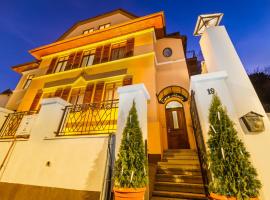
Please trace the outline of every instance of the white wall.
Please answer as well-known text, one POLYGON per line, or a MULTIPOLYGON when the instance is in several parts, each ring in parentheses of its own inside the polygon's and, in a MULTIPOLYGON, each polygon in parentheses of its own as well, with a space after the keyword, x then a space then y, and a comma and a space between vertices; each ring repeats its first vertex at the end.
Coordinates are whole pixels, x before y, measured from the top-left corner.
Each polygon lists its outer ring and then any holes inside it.
MULTIPOLYGON (((102 187, 106 160, 108 139, 108 135, 100 136, 77 136, 65 138, 66 137, 55 137, 54 133, 57 129, 60 121, 64 106, 67 105, 64 100, 57 98, 43 100, 40 112, 36 117, 35 122, 31 130, 30 139, 22 141, 17 141, 4 167, 0 172, 0 181, 5 182, 44 186, 71 189, 93 191, 101 191, 102 187), (49 160, 50 166, 45 165, 49 160)), ((1 163, 8 150, 12 142, 2 139, 0 142, 0 161, 1 163)))
POLYGON ((239 57, 234 47, 224 26, 209 27, 203 34, 200 41, 200 44, 209 74, 206 74, 192 77, 192 88, 196 91, 196 96, 200 118, 204 127, 204 131, 206 131, 208 124, 208 119, 206 118, 206 114, 209 108, 210 98, 205 90, 211 87, 216 89, 223 103, 227 108, 232 119, 235 123, 240 137, 244 142, 247 149, 250 153, 252 162, 258 173, 263 186, 260 199, 266 200, 270 199, 270 157, 265 156, 270 152, 270 123, 259 99, 247 75, 239 57), (250 111, 253 111, 264 116, 265 131, 255 135, 248 132, 244 127, 242 128, 240 124, 239 119, 250 111), (223 78, 221 78, 219 73, 223 73, 223 78), (224 73, 229 75, 224 77, 224 73), (216 77, 220 77, 219 81, 216 77), (218 72, 216 74, 212 72, 218 72), (199 81, 200 79, 205 81, 199 81))

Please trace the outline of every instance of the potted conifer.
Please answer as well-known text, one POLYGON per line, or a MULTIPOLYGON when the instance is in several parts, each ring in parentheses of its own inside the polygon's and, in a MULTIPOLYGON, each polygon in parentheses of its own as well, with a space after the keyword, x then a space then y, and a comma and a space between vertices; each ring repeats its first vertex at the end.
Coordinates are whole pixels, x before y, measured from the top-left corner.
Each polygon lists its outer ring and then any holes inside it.
POLYGON ((127 119, 126 125, 123 132, 123 137, 122 139, 117 161, 115 162, 114 173, 114 192, 115 200, 143 200, 146 187, 148 181, 147 172, 147 161, 141 128, 140 128, 136 109, 134 101, 132 106, 127 119))
POLYGON ((227 199, 234 200, 238 200, 257 199, 261 185, 260 181, 257 178, 257 173, 250 161, 250 155, 247 151, 242 141, 238 137, 236 129, 234 127, 234 123, 230 119, 218 96, 214 93, 209 112, 209 121, 210 125, 209 130, 209 138, 208 142, 209 152, 209 165, 212 177, 209 187, 211 198, 217 200, 223 200, 227 199))

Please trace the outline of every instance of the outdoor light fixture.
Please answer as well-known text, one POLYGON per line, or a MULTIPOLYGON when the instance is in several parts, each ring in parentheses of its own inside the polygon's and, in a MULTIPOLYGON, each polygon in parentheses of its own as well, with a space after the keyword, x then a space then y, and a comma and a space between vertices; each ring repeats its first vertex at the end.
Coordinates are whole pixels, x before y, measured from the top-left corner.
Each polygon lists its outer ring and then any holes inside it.
POLYGON ((218 26, 223 16, 223 13, 216 13, 214 14, 206 14, 198 16, 198 17, 194 32, 194 36, 201 36, 205 29, 214 26, 218 26))

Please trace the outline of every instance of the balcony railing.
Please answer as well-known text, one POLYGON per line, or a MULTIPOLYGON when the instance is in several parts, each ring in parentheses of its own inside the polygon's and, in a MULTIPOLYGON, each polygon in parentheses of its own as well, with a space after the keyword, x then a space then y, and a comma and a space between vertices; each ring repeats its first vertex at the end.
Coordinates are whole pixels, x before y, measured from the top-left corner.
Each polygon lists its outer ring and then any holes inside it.
POLYGON ((1 139, 5 139, 14 138, 17 130, 20 125, 21 122, 24 116, 29 115, 35 114, 37 112, 35 111, 26 111, 24 112, 16 112, 8 114, 4 123, 0 130, 0 137, 1 139))
POLYGON ((63 116, 56 134, 58 136, 86 135, 102 134, 107 133, 115 133, 117 124, 118 106, 118 100, 114 100, 112 101, 108 101, 95 103, 85 104, 66 106, 64 110, 63 116))

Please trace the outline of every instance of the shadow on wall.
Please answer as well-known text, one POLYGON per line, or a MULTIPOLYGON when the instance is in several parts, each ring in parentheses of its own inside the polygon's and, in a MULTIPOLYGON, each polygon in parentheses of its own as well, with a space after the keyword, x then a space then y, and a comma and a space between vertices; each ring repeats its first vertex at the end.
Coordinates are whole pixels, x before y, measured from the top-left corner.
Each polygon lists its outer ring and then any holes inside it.
MULTIPOLYGON (((91 169, 89 169, 88 178, 87 176, 86 183, 86 190, 89 190, 93 184, 98 184, 98 187, 99 185, 102 191, 103 186, 103 182, 105 173, 105 169, 108 144, 108 139, 110 138, 107 138, 107 140, 104 140, 101 150, 101 151, 95 153, 96 157, 96 159, 92 162, 91 163, 91 169), (102 172, 102 173, 100 172, 101 170, 102 172), (101 173, 101 177, 100 175, 101 173)), ((92 193, 85 193, 84 200, 92 200, 93 198, 91 194, 92 193)), ((97 192, 102 192, 100 191, 99 191, 97 192)))

